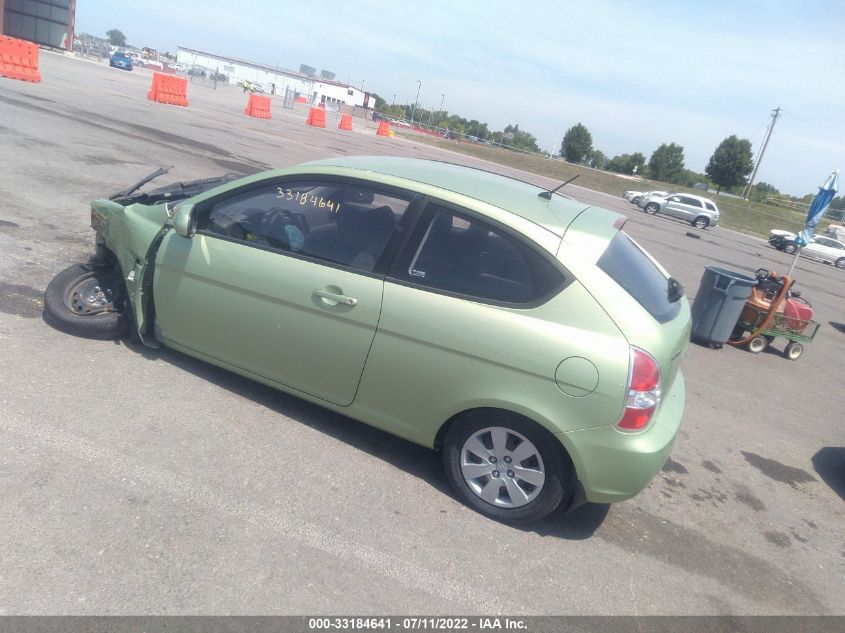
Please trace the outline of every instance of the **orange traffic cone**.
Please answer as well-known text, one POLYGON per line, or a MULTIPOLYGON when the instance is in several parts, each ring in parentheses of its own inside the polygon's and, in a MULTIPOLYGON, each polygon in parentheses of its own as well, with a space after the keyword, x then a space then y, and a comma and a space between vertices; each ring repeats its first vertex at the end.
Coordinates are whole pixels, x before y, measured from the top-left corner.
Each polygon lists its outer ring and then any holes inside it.
POLYGON ((381 120, 376 134, 379 136, 390 137, 390 130, 388 122, 381 120))
POLYGON ((352 122, 352 118, 350 114, 343 114, 341 118, 340 123, 338 127, 342 130, 353 131, 352 122))

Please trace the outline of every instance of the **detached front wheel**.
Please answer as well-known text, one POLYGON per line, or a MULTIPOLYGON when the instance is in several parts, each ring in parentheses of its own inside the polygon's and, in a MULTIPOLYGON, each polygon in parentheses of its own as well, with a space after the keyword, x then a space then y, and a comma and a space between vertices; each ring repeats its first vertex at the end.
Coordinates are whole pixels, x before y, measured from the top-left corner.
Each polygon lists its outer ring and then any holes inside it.
POLYGON ((106 340, 116 338, 127 334, 129 330, 130 318, 123 310, 126 302, 126 292, 124 283, 120 274, 106 264, 95 262, 87 264, 75 264, 56 275, 46 288, 44 302, 44 319, 52 326, 62 331, 81 337, 106 340))
POLYGON ((564 450, 550 433, 527 419, 495 410, 477 410, 456 420, 446 435, 443 452, 444 465, 447 476, 454 490, 465 503, 478 512, 497 520, 509 523, 528 523, 538 521, 553 511, 561 502, 566 494, 572 466, 564 450))

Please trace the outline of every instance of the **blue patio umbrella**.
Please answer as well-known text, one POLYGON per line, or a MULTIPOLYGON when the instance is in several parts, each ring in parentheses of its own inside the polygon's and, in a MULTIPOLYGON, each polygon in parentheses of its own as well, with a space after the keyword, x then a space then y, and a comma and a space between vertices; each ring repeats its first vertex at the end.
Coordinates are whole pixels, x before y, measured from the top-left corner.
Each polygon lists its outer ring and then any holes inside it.
MULTIPOLYGON (((813 199, 808 211, 805 227, 796 237, 795 242, 799 247, 803 247, 809 243, 815 229, 828 209, 832 200, 839 189, 839 170, 835 170, 821 187, 813 199)), ((788 274, 791 274, 800 253, 799 249, 788 274)))

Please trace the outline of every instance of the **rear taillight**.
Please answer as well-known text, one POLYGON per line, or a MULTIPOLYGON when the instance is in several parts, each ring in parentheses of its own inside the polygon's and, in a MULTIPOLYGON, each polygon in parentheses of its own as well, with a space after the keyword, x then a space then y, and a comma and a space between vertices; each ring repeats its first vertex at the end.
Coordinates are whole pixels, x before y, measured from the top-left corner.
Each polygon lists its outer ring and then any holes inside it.
POLYGON ((656 361, 651 355, 638 347, 630 346, 630 370, 624 411, 620 420, 617 425, 620 429, 631 431, 641 430, 647 426, 660 402, 660 372, 656 361))

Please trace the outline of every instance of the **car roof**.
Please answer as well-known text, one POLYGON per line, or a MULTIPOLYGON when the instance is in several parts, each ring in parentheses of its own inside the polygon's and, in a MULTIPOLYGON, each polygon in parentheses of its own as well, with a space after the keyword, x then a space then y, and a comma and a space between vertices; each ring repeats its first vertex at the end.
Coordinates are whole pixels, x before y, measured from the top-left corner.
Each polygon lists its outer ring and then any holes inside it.
POLYGON ((339 157, 310 162, 305 165, 339 167, 385 175, 431 186, 495 206, 528 220, 562 237, 570 223, 589 206, 559 195, 553 195, 549 201, 537 195, 546 189, 523 181, 484 170, 441 161, 382 156, 370 157, 339 157))

